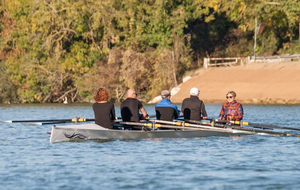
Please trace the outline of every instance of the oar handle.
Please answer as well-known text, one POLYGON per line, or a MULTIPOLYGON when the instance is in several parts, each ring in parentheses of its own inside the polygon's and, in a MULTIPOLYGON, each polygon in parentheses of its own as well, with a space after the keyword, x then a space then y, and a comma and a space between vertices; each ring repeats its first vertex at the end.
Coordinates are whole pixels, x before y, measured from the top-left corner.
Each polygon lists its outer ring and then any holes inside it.
POLYGON ((75 122, 84 122, 91 121, 95 121, 95 119, 91 119, 81 118, 74 118, 70 121, 75 122))
MULTIPOLYGON (((186 122, 197 124, 205 125, 209 126, 213 126, 212 127, 216 125, 212 122, 207 122, 195 120, 183 119, 179 119, 177 120, 182 120, 186 122)), ((223 125, 222 125, 223 127, 225 126, 223 125)))
MULTIPOLYGON (((151 118, 156 117, 156 115, 148 115, 147 117, 142 119, 143 120, 147 120, 151 118)), ((121 117, 115 117, 115 120, 121 120, 123 118, 121 117)))
POLYGON ((149 115, 145 118, 148 119, 156 117, 156 115, 149 115))

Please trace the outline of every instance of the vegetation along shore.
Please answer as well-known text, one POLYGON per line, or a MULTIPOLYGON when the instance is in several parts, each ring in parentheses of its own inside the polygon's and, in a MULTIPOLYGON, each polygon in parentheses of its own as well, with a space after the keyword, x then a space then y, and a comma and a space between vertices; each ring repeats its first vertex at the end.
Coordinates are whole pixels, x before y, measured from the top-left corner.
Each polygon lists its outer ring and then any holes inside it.
MULTIPOLYGON (((95 90, 100 87, 107 88, 113 102, 121 102, 125 97, 125 92, 130 88, 136 89, 140 101, 147 102, 157 96, 162 90, 176 87, 180 89, 178 93, 172 97, 174 102, 180 102, 187 94, 189 87, 195 86, 201 89, 201 97, 207 102, 220 102, 224 100, 226 91, 234 89, 237 93, 237 99, 246 103, 299 103, 299 93, 296 86, 300 82, 294 69, 286 69, 290 63, 283 64, 273 69, 270 65, 256 66, 252 63, 245 66, 201 69, 205 58, 213 58, 267 56, 300 53, 299 29, 299 17, 300 3, 293 0, 267 2, 262 0, 254 1, 198 0, 174 1, 155 0, 145 1, 135 0, 131 1, 115 0, 100 1, 96 0, 61 1, 3 0, 0 3, 0 103, 51 103, 74 102, 91 102, 95 90), (179 87, 185 76, 195 76, 179 87)), ((296 67, 297 63, 291 63, 296 67)))

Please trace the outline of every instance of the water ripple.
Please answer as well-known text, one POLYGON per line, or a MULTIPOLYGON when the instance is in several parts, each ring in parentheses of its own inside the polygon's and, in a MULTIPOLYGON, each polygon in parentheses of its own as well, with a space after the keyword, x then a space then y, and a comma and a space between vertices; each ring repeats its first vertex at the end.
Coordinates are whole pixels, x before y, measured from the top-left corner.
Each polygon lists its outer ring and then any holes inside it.
MULTIPOLYGON (((152 139, 121 141, 117 140, 91 141, 76 141, 69 143, 49 143, 49 136, 46 132, 51 130, 51 126, 25 126, 21 124, 2 123, 0 141, 1 145, 0 168, 0 189, 7 189, 85 189, 179 189, 249 189, 253 190, 270 189, 299 189, 300 167, 299 150, 300 138, 290 137, 281 137, 259 136, 254 135, 238 137, 216 137, 185 139, 152 139)), ((36 119, 71 118, 78 116, 90 119, 93 115, 90 104, 47 105, 12 105, 0 107, 0 120, 19 119, 29 118, 36 119)), ((258 123, 273 124, 300 128, 300 106, 269 106, 245 105, 245 120, 258 123)), ((207 109, 210 117, 217 117, 220 108, 220 104, 208 104, 207 109)), ((148 105, 145 109, 153 111, 153 105, 148 105)))

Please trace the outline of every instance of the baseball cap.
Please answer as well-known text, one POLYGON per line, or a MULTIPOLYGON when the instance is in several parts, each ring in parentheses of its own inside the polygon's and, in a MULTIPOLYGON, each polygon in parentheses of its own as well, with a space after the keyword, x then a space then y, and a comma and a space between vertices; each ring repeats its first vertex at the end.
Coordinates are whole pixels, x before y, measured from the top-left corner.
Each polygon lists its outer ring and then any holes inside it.
POLYGON ((201 92, 200 91, 198 88, 194 87, 195 88, 191 88, 190 93, 190 95, 197 95, 201 92))
POLYGON ((169 90, 164 90, 161 92, 161 96, 164 98, 167 97, 171 95, 169 90))

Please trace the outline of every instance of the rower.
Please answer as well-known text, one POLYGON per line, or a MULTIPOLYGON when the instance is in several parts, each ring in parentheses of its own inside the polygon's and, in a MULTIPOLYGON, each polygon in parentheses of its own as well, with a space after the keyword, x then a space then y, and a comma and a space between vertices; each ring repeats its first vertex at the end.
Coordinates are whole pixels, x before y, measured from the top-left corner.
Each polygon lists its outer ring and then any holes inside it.
POLYGON ((174 120, 172 119, 177 119, 179 116, 179 111, 176 105, 172 104, 170 100, 171 96, 171 94, 169 90, 163 90, 161 93, 162 100, 155 106, 156 116, 157 120, 172 121, 174 120))
POLYGON ((207 113, 205 107, 205 105, 203 101, 199 99, 200 90, 199 89, 194 87, 195 88, 191 88, 190 92, 190 96, 189 98, 185 98, 182 103, 182 107, 181 108, 183 113, 184 119, 189 120, 193 120, 200 121, 203 119, 207 119, 207 113))
POLYGON ((120 108, 122 119, 125 122, 139 122, 140 120, 140 116, 139 111, 143 112, 142 113, 142 117, 147 119, 148 115, 145 109, 142 104, 137 98, 137 94, 135 90, 133 89, 129 89, 127 92, 127 99, 124 100, 121 104, 120 108))
POLYGON ((92 105, 94 112, 95 118, 95 122, 96 124, 106 128, 112 129, 113 127, 113 123, 115 119, 115 110, 114 105, 112 102, 108 101, 109 95, 108 91, 104 88, 99 88, 96 92, 94 96, 94 98, 96 102, 92 105))
POLYGON ((238 103, 235 99, 236 97, 236 93, 233 91, 228 91, 226 95, 227 102, 223 103, 222 108, 219 115, 219 120, 235 121, 239 121, 243 119, 243 108, 242 104, 238 103))

